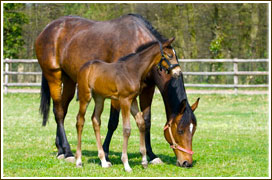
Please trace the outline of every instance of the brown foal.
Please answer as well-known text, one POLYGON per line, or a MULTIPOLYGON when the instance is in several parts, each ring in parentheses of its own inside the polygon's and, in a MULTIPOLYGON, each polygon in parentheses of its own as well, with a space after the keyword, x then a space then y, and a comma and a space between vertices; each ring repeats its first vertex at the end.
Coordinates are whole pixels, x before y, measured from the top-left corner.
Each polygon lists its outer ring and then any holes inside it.
POLYGON ((140 152, 142 156, 142 164, 145 169, 148 163, 146 155, 145 138, 145 123, 142 114, 139 110, 136 98, 142 89, 142 82, 145 78, 153 66, 159 63, 162 58, 161 51, 173 42, 174 38, 169 39, 160 46, 159 42, 155 41, 148 44, 145 48, 140 51, 128 56, 125 60, 120 60, 114 63, 108 63, 98 60, 93 60, 86 63, 81 67, 77 77, 80 108, 77 117, 77 124, 76 124, 78 136, 78 142, 76 154, 77 159, 76 164, 79 167, 83 166, 81 158, 82 154, 81 149, 81 136, 84 124, 86 109, 93 96, 95 103, 95 108, 92 117, 92 121, 97 143, 98 151, 98 157, 100 158, 102 167, 108 167, 112 165, 106 160, 104 151, 102 147, 100 132, 101 119, 100 118, 103 108, 105 98, 115 99, 114 100, 119 100, 122 113, 123 125, 123 142, 122 155, 121 159, 124 165, 125 171, 129 172, 132 170, 129 166, 127 152, 128 140, 131 132, 130 119, 130 111, 135 119, 140 132, 140 152))

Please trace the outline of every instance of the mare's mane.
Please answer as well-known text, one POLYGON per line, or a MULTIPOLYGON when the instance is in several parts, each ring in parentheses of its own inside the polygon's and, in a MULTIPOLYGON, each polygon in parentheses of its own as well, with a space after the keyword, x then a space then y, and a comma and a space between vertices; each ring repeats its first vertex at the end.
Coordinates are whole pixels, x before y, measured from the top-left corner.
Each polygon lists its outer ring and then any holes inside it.
POLYGON ((135 17, 141 21, 144 25, 151 33, 153 35, 154 35, 155 38, 162 43, 168 40, 167 39, 167 38, 164 37, 151 25, 152 24, 140 15, 138 14, 127 14, 134 17, 135 17))
POLYGON ((122 57, 117 61, 125 61, 136 54, 149 47, 158 41, 161 42, 159 43, 163 43, 167 41, 167 38, 163 37, 152 25, 152 24, 143 17, 141 15, 137 14, 128 14, 128 16, 132 16, 139 20, 138 22, 143 24, 149 31, 157 40, 157 41, 152 41, 145 44, 141 45, 136 49, 135 53, 132 53, 122 57))
MULTIPOLYGON (((188 102, 188 101, 184 85, 183 75, 181 73, 181 76, 177 78, 172 78, 169 82, 166 87, 168 95, 169 101, 170 103, 171 101, 171 109, 173 110, 173 114, 177 115, 179 113, 180 107, 181 104, 183 100, 186 100, 186 106, 182 117, 179 123, 178 127, 186 127, 190 124, 191 120, 195 125, 196 123, 196 119, 188 102)), ((140 21, 138 22, 142 22, 144 25, 157 40, 162 43, 168 40, 160 34, 151 24, 150 22, 149 22, 139 14, 127 14, 134 17, 135 17, 140 21)), ((138 52, 152 45, 152 42, 150 42, 145 44, 138 47, 136 51, 136 53, 132 53, 119 59, 119 61, 124 61, 135 55, 138 52)), ((178 59, 177 56, 176 54, 176 59, 178 59)))
POLYGON ((178 128, 187 127, 191 122, 192 119, 192 123, 197 124, 196 119, 192 110, 189 104, 184 85, 183 75, 182 74, 177 78, 171 78, 169 82, 166 87, 167 91, 167 96, 169 100, 169 102, 171 102, 170 106, 172 107, 172 113, 176 115, 181 112, 180 111, 181 107, 180 106, 182 105, 182 101, 186 101, 185 105, 185 109, 183 113, 182 117, 178 125, 178 128))

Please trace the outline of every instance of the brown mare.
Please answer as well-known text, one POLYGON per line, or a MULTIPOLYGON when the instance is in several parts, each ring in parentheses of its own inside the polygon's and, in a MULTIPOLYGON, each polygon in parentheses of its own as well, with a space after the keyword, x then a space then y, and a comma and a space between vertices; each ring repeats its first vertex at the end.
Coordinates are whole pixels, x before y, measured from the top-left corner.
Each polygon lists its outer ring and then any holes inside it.
MULTIPOLYGON (((117 19, 102 22, 89 20, 83 18, 70 16, 60 18, 48 24, 38 37, 35 44, 37 58, 43 71, 41 89, 41 98, 40 111, 43 116, 43 125, 46 125, 48 118, 51 97, 53 101, 53 110, 57 125, 56 140, 56 144, 58 151, 57 157, 73 161, 74 158, 67 140, 64 125, 64 121, 67 111, 70 102, 74 96, 77 79, 77 74, 80 68, 87 60, 94 59, 99 59, 109 63, 115 62, 122 56, 135 52, 137 47, 141 45, 156 40, 164 43, 166 39, 155 30, 149 22, 139 15, 132 14, 125 15, 117 19)), ((143 88, 139 96, 139 103, 145 122, 145 138, 147 154, 151 163, 160 163, 161 161, 152 151, 150 138, 151 118, 151 105, 156 84, 163 96, 167 117, 167 122, 170 121, 170 117, 180 117, 178 108, 182 101, 187 99, 180 67, 175 65, 177 62, 177 57, 173 48, 170 46, 164 49, 165 58, 173 65, 163 64, 168 69, 160 71, 153 67, 143 83, 143 88), (166 71, 170 71, 169 75, 166 71)), ((109 147, 111 138, 118 124, 119 119, 120 107, 118 101, 112 99, 107 135, 103 145, 107 160, 108 159, 109 147)), ((176 138, 187 139, 189 145, 192 141, 192 136, 190 133, 188 138, 184 135, 176 134, 176 138)), ((187 161, 191 164, 190 158, 180 155, 177 159, 182 163, 187 161)), ((188 112, 190 116, 186 116, 186 118, 195 117, 187 103, 184 112, 188 112)), ((190 119, 186 119, 183 128, 189 128, 190 122, 196 123, 190 119)), ((187 149, 191 149, 191 146, 183 146, 187 149)))
POLYGON ((92 117, 92 121, 97 143, 98 151, 98 156, 101 161, 102 167, 109 167, 110 165, 106 160, 101 141, 100 130, 101 121, 100 117, 103 110, 104 102, 105 98, 110 98, 119 101, 122 113, 123 125, 123 146, 121 159, 124 165, 125 170, 129 172, 132 170, 129 166, 127 152, 128 140, 131 132, 130 119, 130 111, 135 119, 140 132, 140 152, 142 155, 142 164, 145 169, 148 163, 146 155, 145 140, 145 123, 141 113, 138 108, 137 97, 142 88, 142 83, 153 66, 159 63, 163 57, 162 50, 159 48, 164 48, 170 45, 174 39, 172 38, 171 40, 167 41, 161 46, 158 41, 154 41, 146 45, 145 48, 141 48, 134 53, 127 56, 114 63, 109 63, 99 60, 93 60, 85 63, 78 73, 77 79, 78 85, 78 94, 80 105, 79 112, 77 116, 77 124, 78 142, 76 155, 77 159, 76 166, 82 166, 81 155, 82 157, 81 148, 81 136, 85 120, 84 116, 88 105, 93 97, 95 102, 95 108, 92 117))

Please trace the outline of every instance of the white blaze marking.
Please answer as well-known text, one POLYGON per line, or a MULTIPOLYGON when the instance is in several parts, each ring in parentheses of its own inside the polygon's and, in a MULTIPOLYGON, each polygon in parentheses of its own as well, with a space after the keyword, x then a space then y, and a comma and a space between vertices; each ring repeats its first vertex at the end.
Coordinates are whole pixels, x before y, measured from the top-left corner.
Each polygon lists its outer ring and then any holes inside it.
POLYGON ((192 133, 193 128, 193 124, 191 122, 190 127, 190 132, 192 133))
POLYGON ((175 51, 176 50, 172 49, 174 55, 176 55, 175 51))

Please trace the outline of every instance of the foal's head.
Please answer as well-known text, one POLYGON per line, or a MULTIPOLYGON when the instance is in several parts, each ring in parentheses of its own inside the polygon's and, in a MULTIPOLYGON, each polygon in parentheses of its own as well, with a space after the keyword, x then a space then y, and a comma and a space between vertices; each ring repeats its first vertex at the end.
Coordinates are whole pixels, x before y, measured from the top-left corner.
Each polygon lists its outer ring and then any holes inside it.
MULTIPOLYGON (((176 53, 174 49, 171 45, 167 46, 168 47, 163 48, 163 53, 165 60, 160 64, 162 65, 161 68, 164 69, 167 74, 170 73, 171 76, 175 78, 176 78, 180 76, 182 72, 180 67, 179 64, 178 59, 176 53)), ((170 39, 173 41, 174 39, 175 38, 170 39)))
POLYGON ((187 99, 184 99, 181 103, 179 109, 179 113, 175 116, 173 116, 169 122, 165 125, 164 131, 164 135, 170 146, 173 150, 177 158, 177 164, 178 166, 187 167, 191 167, 193 162, 192 155, 193 154, 192 147, 192 139, 194 134, 196 130, 197 122, 196 124, 196 119, 193 112, 197 108, 199 100, 199 97, 196 102, 190 107, 188 101, 187 103, 187 99))

